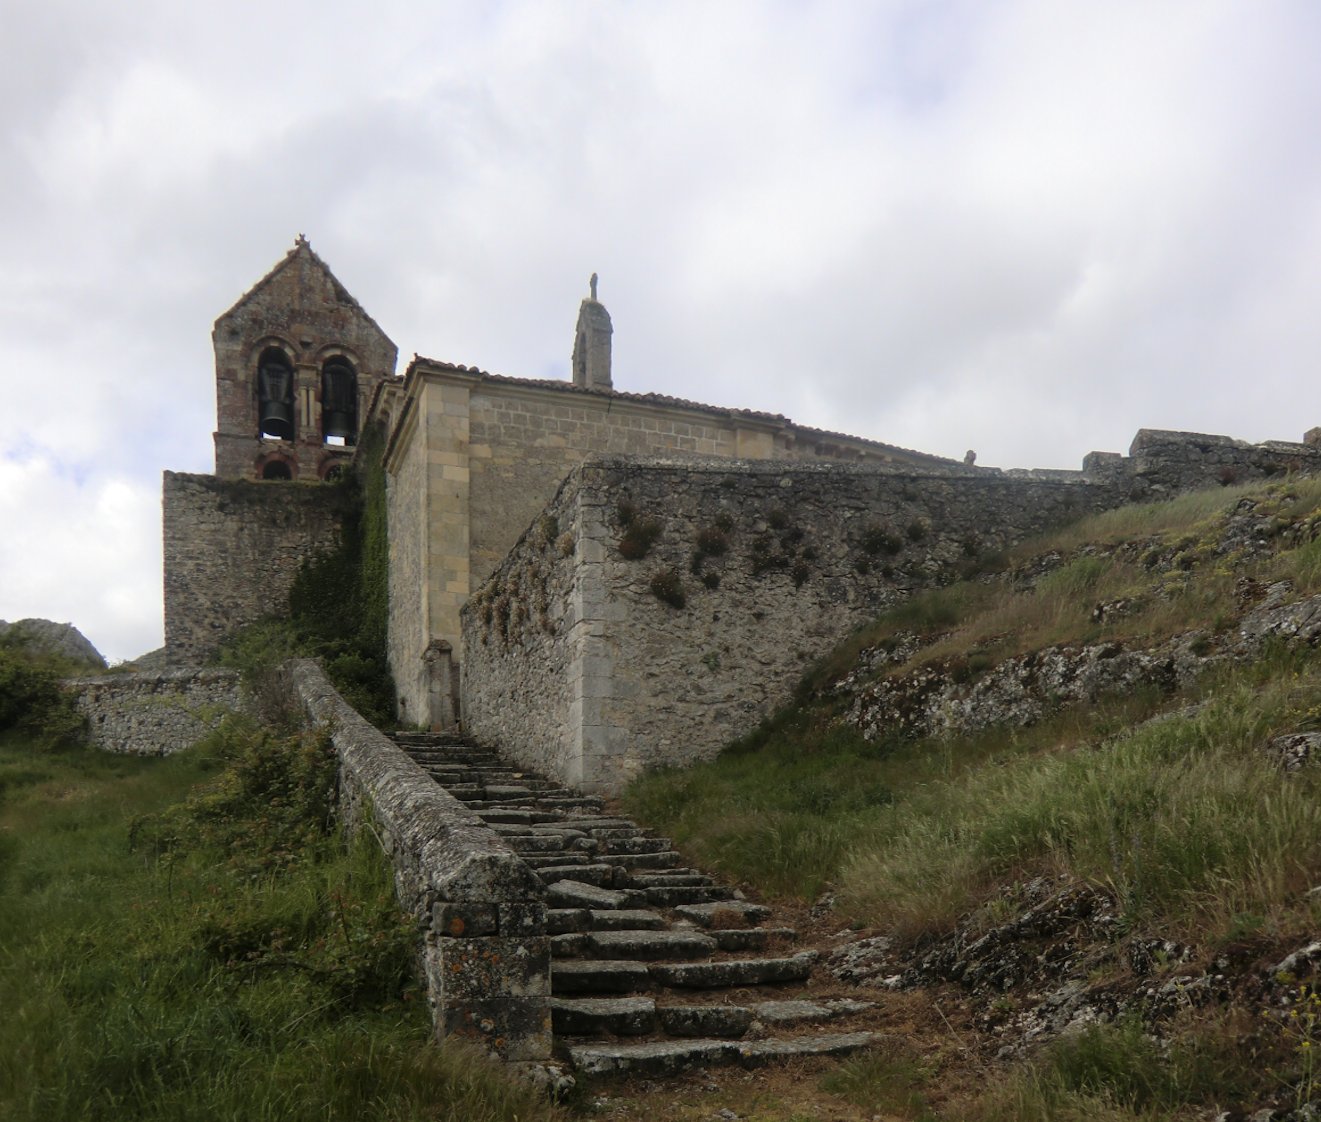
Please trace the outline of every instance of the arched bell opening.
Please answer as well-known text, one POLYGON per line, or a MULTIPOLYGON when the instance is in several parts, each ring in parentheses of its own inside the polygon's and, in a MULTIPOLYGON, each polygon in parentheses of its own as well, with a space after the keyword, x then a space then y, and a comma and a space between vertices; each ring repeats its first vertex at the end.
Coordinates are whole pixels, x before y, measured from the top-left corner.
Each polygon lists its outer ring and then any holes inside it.
POLYGON ((267 347, 259 357, 257 382, 258 400, 258 436, 292 441, 295 436, 294 388, 294 370, 288 357, 279 347, 267 347))
POLYGON ((351 461, 344 457, 336 456, 324 461, 320 466, 318 472, 320 479, 326 482, 333 482, 343 479, 351 461))
POLYGON ((340 355, 327 360, 323 366, 321 382, 321 408, 323 440, 325 444, 351 447, 356 444, 358 432, 358 390, 356 373, 351 363, 340 355))

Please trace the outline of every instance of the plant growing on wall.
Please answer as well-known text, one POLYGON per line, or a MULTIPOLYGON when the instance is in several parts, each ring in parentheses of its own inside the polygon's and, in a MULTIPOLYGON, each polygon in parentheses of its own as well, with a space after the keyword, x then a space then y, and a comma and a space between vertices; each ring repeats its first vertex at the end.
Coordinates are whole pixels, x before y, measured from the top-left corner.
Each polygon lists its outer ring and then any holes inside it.
POLYGON ((620 554, 627 560, 638 560, 646 556, 661 533, 662 526, 657 520, 646 517, 636 517, 629 522, 619 540, 618 547, 620 554))
POLYGON ((680 574, 674 566, 656 572, 650 580, 650 590, 656 598, 676 609, 682 609, 686 604, 686 596, 680 574))
POLYGON ((375 428, 364 431, 352 473, 335 486, 345 489, 349 499, 339 548, 305 565, 293 583, 289 599, 291 629, 300 652, 322 658, 328 674, 345 699, 372 722, 385 727, 395 718, 395 690, 387 659, 388 603, 388 541, 382 433, 375 428))

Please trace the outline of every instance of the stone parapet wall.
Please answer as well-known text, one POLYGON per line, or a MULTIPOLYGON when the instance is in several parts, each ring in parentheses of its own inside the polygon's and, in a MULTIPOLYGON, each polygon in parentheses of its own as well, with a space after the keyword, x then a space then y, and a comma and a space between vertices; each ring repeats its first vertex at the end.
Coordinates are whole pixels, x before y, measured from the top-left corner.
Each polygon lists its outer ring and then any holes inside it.
POLYGON ((1135 498, 1156 498, 1181 492, 1222 485, 1254 482, 1291 473, 1311 474, 1321 470, 1321 447, 1312 444, 1277 441, 1252 444, 1225 436, 1162 430, 1142 429, 1136 434, 1127 458, 1109 465, 1129 481, 1129 494, 1135 498))
POLYGON ((346 705, 315 662, 298 660, 284 669, 292 698, 309 720, 328 727, 340 764, 340 813, 350 825, 368 820, 392 862, 398 901, 416 920, 424 941, 423 966, 437 1035, 465 1035, 508 1060, 538 1061, 550 1057, 550 958, 544 884, 490 827, 445 791, 392 742, 346 705))
POLYGON ((246 701, 237 672, 217 669, 190 669, 157 674, 111 674, 65 680, 64 687, 72 693, 78 710, 86 719, 89 739, 93 747, 112 752, 145 756, 164 756, 189 746, 209 732, 227 714, 245 709, 246 701))
POLYGON ((335 486, 281 482, 250 482, 166 471, 163 486, 165 651, 171 665, 198 665, 212 656, 224 638, 245 625, 267 616, 287 614, 289 589, 304 562, 336 547, 350 499, 348 492, 335 486))
POLYGON ((729 461, 593 458, 580 467, 545 514, 565 542, 533 526, 464 610, 464 715, 466 728, 524 761, 585 789, 614 791, 643 770, 709 757, 783 703, 810 661, 828 652, 848 632, 913 591, 955 579, 979 554, 994 552, 1035 533, 1123 501, 1115 487, 1081 481, 1010 479, 997 474, 931 474, 900 468, 729 461))

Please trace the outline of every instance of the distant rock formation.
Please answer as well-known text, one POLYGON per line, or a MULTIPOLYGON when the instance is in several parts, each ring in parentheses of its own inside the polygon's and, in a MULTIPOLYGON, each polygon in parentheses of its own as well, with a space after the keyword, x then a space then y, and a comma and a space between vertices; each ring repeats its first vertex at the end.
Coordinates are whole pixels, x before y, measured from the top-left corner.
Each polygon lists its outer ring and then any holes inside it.
POLYGON ((32 653, 55 656, 90 668, 107 669, 107 663, 104 657, 78 629, 69 623, 58 623, 43 619, 26 619, 10 623, 0 620, 0 645, 21 648, 32 653))

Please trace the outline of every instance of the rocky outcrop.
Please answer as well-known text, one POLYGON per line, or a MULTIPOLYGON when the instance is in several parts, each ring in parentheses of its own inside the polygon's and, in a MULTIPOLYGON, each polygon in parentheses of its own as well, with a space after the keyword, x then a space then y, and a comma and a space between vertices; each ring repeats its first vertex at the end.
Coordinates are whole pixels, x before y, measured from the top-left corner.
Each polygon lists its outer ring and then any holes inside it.
POLYGON ((103 669, 107 667, 106 660, 94 646, 76 627, 69 623, 59 623, 44 619, 30 618, 10 623, 0 620, 0 646, 12 646, 37 655, 52 656, 82 667, 103 669))

